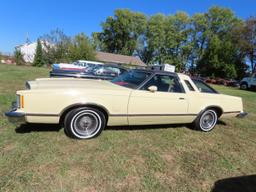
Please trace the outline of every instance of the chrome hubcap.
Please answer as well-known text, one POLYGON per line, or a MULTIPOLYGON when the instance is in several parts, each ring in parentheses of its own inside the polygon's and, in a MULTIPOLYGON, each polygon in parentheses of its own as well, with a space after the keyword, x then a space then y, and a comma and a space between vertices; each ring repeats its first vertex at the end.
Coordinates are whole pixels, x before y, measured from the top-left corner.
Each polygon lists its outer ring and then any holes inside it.
POLYGON ((75 133, 81 136, 90 136, 94 134, 98 129, 100 124, 99 123, 99 119, 97 115, 93 113, 89 112, 82 112, 75 116, 72 121, 72 126, 75 133))
POLYGON ((208 111, 204 113, 200 120, 200 126, 204 131, 208 131, 212 129, 215 125, 217 120, 217 116, 215 112, 213 111, 208 111))

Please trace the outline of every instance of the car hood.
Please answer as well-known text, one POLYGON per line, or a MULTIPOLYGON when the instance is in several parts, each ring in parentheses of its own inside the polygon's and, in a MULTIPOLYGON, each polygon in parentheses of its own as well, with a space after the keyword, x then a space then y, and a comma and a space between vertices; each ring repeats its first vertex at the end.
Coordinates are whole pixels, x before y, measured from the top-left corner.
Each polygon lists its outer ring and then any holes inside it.
POLYGON ((33 81, 28 81, 26 84, 26 88, 29 89, 73 89, 77 88, 82 89, 92 89, 111 90, 122 90, 126 91, 130 89, 114 84, 108 81, 102 80, 81 79, 76 78, 44 78, 40 79, 37 79, 33 81))

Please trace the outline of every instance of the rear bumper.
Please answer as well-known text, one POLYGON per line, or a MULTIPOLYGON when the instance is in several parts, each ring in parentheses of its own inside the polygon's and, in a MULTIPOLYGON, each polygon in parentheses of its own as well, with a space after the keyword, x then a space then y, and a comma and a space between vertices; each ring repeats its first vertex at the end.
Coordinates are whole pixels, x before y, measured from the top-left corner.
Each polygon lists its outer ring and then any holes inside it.
POLYGON ((235 117, 242 118, 243 118, 249 114, 246 112, 241 112, 235 117))
POLYGON ((26 122, 25 119, 25 114, 21 112, 17 112, 16 110, 12 110, 10 111, 5 113, 5 114, 8 118, 9 122, 10 122, 16 125, 19 125, 26 122))

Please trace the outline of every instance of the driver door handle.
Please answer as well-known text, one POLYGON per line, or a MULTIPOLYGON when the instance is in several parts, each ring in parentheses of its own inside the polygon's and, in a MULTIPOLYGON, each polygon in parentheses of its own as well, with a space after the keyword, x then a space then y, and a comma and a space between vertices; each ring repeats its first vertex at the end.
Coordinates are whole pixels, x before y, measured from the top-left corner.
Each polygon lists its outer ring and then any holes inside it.
POLYGON ((179 100, 185 100, 185 98, 181 97, 180 96, 179 100))

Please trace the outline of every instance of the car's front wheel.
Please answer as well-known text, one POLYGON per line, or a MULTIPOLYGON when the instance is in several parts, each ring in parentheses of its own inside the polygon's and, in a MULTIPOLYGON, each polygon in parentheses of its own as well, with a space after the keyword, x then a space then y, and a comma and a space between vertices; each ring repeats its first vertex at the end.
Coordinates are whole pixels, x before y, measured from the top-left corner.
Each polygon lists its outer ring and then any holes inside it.
POLYGON ((248 88, 248 84, 246 82, 242 82, 240 85, 240 89, 245 90, 249 89, 248 88))
POLYGON ((70 136, 74 138, 83 139, 89 139, 98 136, 106 126, 106 118, 102 112, 100 110, 92 108, 86 107, 82 107, 73 110, 69 112, 66 116, 64 123, 64 128, 66 133, 70 136))
POLYGON ((206 110, 198 117, 197 118, 194 122, 194 127, 198 130, 202 131, 207 132, 211 131, 215 126, 217 122, 218 118, 218 116, 215 110, 213 109, 208 109, 206 110))

